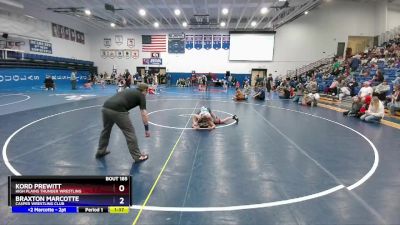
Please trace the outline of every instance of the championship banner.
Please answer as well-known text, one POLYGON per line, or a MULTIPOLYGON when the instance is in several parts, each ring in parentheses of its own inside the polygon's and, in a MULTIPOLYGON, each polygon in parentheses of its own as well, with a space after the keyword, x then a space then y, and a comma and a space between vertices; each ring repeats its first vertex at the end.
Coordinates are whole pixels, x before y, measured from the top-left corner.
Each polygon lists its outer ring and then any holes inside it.
POLYGON ((126 59, 130 59, 131 57, 131 51, 129 50, 125 50, 124 53, 126 59))
POLYGON ((115 42, 117 45, 121 45, 123 42, 123 36, 121 35, 115 35, 115 42))
POLYGON ((169 34, 168 37, 168 53, 182 53, 180 54, 185 53, 185 34, 183 33, 180 33, 176 34, 169 34))
POLYGON ((72 41, 76 41, 76 33, 74 29, 70 29, 70 40, 72 41))
POLYGON ((213 35, 213 49, 217 50, 221 48, 222 36, 220 35, 213 35))
POLYGON ((139 50, 132 50, 131 52, 131 56, 134 60, 135 59, 139 58, 139 50))
POLYGON ((104 46, 108 48, 111 47, 111 38, 104 38, 104 46))
POLYGON ((117 56, 120 60, 121 59, 124 57, 124 51, 122 50, 117 50, 117 56))
POLYGON ((143 64, 146 65, 162 65, 162 59, 160 58, 143 58, 143 64))
POLYGON ((202 44, 203 40, 203 35, 195 35, 194 38, 194 48, 198 50, 200 50, 203 46, 203 42, 202 44))
POLYGON ((101 52, 101 57, 105 59, 106 57, 107 59, 107 50, 102 49, 100 50, 101 52))
POLYGON ((204 35, 203 38, 203 45, 204 49, 208 50, 212 48, 212 35, 204 35))
POLYGON ((193 49, 193 45, 194 41, 193 40, 194 36, 192 35, 186 35, 185 40, 185 45, 186 49, 193 49))
POLYGON ((223 35, 222 38, 222 48, 226 50, 230 48, 230 36, 228 35, 223 35))
POLYGON ((133 48, 135 45, 135 39, 133 38, 127 38, 127 45, 129 48, 133 48))
POLYGON ((115 50, 109 50, 108 52, 110 53, 108 54, 111 59, 114 59, 116 57, 116 53, 115 50))
POLYGON ((45 53, 48 54, 52 54, 52 44, 47 42, 40 41, 34 40, 29 40, 30 47, 30 51, 35 52, 45 53))

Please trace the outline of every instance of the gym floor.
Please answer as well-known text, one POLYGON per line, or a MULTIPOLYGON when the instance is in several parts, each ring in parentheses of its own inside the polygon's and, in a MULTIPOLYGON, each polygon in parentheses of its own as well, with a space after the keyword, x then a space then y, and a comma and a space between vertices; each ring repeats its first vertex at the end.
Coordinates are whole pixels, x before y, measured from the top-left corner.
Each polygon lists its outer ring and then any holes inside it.
POLYGON ((400 224, 400 177, 399 130, 382 124, 368 124, 354 118, 343 117, 341 113, 320 107, 310 107, 300 106, 287 100, 280 100, 274 95, 271 100, 238 102, 232 101, 233 89, 226 93, 219 89, 212 89, 208 92, 201 92, 191 88, 162 88, 159 95, 147 95, 147 109, 150 114, 151 138, 145 138, 139 110, 135 108, 130 114, 142 152, 149 154, 149 158, 145 163, 134 164, 128 152, 124 136, 118 128, 113 128, 109 148, 112 153, 100 160, 94 158, 102 125, 101 114, 101 104, 116 91, 114 87, 103 89, 96 87, 92 90, 80 90, 73 92, 66 89, 53 92, 35 90, 0 94, 0 137, 3 159, 0 163, 0 217, 3 224, 49 224, 53 225, 76 224, 206 224, 214 225, 233 224, 400 224), (7 176, 15 174, 38 175, 133 175, 133 206, 128 214, 113 215, 109 214, 37 215, 11 214, 7 203, 7 176), (221 118, 235 114, 240 118, 239 124, 231 123, 211 131, 191 129, 191 114, 203 105, 209 107, 221 118))

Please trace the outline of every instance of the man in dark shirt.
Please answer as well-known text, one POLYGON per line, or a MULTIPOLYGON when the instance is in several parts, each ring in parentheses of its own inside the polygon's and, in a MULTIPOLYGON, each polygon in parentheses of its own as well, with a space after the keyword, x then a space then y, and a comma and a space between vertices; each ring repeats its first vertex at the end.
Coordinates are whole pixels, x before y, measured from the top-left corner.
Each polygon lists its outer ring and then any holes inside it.
POLYGON ((148 122, 148 117, 146 109, 146 101, 145 96, 148 90, 148 84, 139 84, 138 89, 128 89, 118 93, 110 98, 104 103, 102 111, 103 125, 103 130, 102 130, 99 142, 98 150, 96 154, 96 158, 102 157, 110 153, 107 149, 112 128, 115 123, 122 131, 126 139, 129 151, 135 162, 140 162, 148 159, 148 154, 142 154, 139 149, 135 133, 134 128, 129 118, 129 111, 139 105, 140 108, 142 119, 145 129, 145 136, 150 137, 148 122))

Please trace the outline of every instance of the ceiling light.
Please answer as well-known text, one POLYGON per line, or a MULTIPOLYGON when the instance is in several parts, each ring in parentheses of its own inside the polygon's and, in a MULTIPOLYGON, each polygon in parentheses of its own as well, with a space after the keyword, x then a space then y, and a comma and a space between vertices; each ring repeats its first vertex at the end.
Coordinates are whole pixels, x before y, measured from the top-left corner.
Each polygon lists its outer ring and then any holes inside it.
POLYGON ((182 12, 178 9, 175 9, 174 12, 176 16, 179 16, 181 13, 182 12))
POLYGON ((264 7, 260 10, 261 14, 266 14, 268 12, 268 8, 264 7))
POLYGON ((116 25, 115 23, 110 23, 110 26, 114 28, 116 25))
POLYGON ((159 27, 159 23, 157 22, 156 22, 153 24, 155 28, 158 28, 159 27))
POLYGON ((227 8, 223 8, 222 10, 222 14, 225 15, 227 15, 229 11, 227 8))
POLYGON ((310 12, 307 11, 305 11, 304 14, 306 15, 310 12))
POLYGON ((221 27, 225 27, 226 25, 226 23, 225 22, 221 22, 220 25, 221 27))
POLYGON ((252 21, 251 24, 252 27, 254 27, 258 24, 257 23, 256 21, 252 21))
POLYGON ((184 27, 188 27, 186 26, 188 25, 186 21, 182 23, 183 28, 184 27))
POLYGON ((87 9, 83 11, 85 12, 84 13, 89 16, 90 14, 91 16, 91 11, 88 9, 87 9))
POLYGON ((286 0, 279 0, 279 2, 286 2, 286 0))
POLYGON ((139 12, 139 13, 141 16, 145 16, 146 15, 146 11, 144 9, 140 9, 139 12))

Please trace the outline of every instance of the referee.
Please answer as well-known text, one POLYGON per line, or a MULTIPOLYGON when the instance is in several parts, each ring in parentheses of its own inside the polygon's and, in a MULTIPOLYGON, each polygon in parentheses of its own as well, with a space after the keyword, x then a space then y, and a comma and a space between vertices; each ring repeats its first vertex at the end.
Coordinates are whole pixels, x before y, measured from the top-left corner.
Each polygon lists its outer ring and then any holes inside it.
POLYGON ((96 158, 100 158, 110 153, 107 149, 112 128, 115 123, 122 131, 126 139, 129 151, 135 162, 140 162, 148 159, 148 155, 140 153, 134 128, 129 117, 129 111, 137 106, 139 106, 145 130, 145 136, 150 138, 150 134, 148 124, 148 117, 146 109, 146 101, 145 97, 148 90, 148 84, 139 84, 137 89, 128 89, 118 93, 107 100, 105 102, 102 109, 103 129, 100 137, 98 149, 96 154, 96 158))

